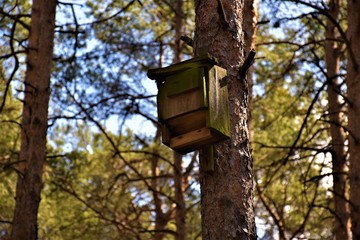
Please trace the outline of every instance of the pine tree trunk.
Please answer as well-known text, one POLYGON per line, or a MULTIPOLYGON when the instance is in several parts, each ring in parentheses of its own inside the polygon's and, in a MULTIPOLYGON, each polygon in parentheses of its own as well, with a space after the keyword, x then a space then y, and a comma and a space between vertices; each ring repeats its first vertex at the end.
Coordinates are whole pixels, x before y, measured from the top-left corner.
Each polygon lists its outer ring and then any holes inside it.
POLYGON ((33 0, 32 10, 31 25, 27 59, 27 69, 25 79, 25 95, 22 118, 21 146, 20 150, 19 159, 21 162, 19 165, 19 172, 16 190, 16 202, 11 237, 12 240, 37 239, 37 217, 40 199, 42 184, 42 176, 46 155, 46 143, 48 111, 50 92, 50 79, 52 64, 56 0, 33 0))
POLYGON ((217 0, 195 1, 196 25, 194 44, 195 56, 208 52, 217 58, 221 66, 228 70, 228 84, 230 108, 230 117, 231 139, 215 145, 215 164, 213 172, 201 172, 200 180, 201 188, 201 196, 202 236, 203 240, 216 239, 256 239, 253 203, 253 187, 252 162, 247 125, 247 108, 248 86, 246 81, 240 78, 239 70, 244 60, 245 45, 244 40, 244 33, 242 28, 243 20, 243 1, 217 0))
MULTIPOLYGON (((245 0, 244 3, 243 15, 244 19, 243 23, 245 46, 245 51, 247 57, 251 50, 256 48, 255 47, 256 30, 256 26, 258 19, 258 0, 245 0)), ((247 122, 249 133, 250 139, 251 141, 253 133, 252 128, 252 112, 253 106, 252 101, 253 89, 253 85, 254 85, 252 76, 254 72, 254 68, 255 67, 251 66, 248 71, 246 76, 248 84, 249 91, 248 98, 248 115, 247 122)))
POLYGON ((183 182, 183 176, 182 159, 183 161, 182 155, 178 154, 179 153, 174 152, 174 169, 175 167, 174 176, 175 193, 176 209, 175 214, 176 234, 175 239, 178 240, 186 240, 186 207, 184 195, 183 182))
MULTIPOLYGON (((184 194, 185 194, 183 186, 183 171, 182 164, 183 160, 182 155, 175 152, 173 153, 174 163, 174 177, 175 199, 176 202, 175 217, 176 233, 175 240, 185 240, 187 235, 186 228, 186 206, 184 194)), ((181 50, 182 50, 180 37, 182 36, 183 32, 182 30, 183 26, 183 0, 175 0, 174 5, 175 17, 174 22, 175 34, 175 38, 174 55, 173 64, 181 62, 181 50)))
MULTIPOLYGON (((327 89, 329 105, 330 134, 331 136, 333 149, 332 156, 333 179, 335 214, 335 222, 334 233, 336 239, 345 240, 350 239, 350 230, 349 207, 346 198, 346 152, 344 147, 345 135, 343 128, 341 126, 341 116, 342 106, 339 100, 340 84, 339 86, 337 74, 339 74, 340 66, 340 59, 338 46, 336 40, 336 30, 331 20, 327 19, 326 31, 325 54, 327 75, 328 87, 327 89)), ((336 20, 338 20, 340 5, 340 0, 331 0, 329 6, 329 14, 336 20)))
POLYGON ((182 36, 183 32, 182 33, 183 23, 183 0, 175 0, 174 5, 174 10, 175 16, 173 24, 174 24, 175 33, 175 37, 174 56, 173 63, 177 63, 181 61, 181 50, 182 50, 181 46, 181 42, 180 37, 182 36))
POLYGON ((350 186, 350 202, 351 212, 350 210, 351 217, 352 231, 353 239, 360 239, 360 163, 360 94, 360 40, 360 1, 348 0, 348 26, 347 35, 350 42, 350 49, 348 49, 347 83, 347 88, 349 101, 348 116, 349 142, 349 158, 350 166, 349 170, 350 186))
POLYGON ((166 214, 163 212, 162 201, 159 195, 160 189, 157 177, 159 176, 159 172, 158 159, 155 155, 151 161, 152 178, 151 183, 151 187, 153 190, 153 199, 155 211, 155 227, 154 240, 160 240, 164 239, 165 235, 165 234, 164 230, 169 220, 166 214))

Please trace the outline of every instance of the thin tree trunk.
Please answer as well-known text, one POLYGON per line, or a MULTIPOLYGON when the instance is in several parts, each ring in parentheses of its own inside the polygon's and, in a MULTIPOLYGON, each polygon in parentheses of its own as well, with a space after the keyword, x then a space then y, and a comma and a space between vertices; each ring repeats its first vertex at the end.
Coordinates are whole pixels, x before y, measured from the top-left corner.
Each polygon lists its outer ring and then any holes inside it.
MULTIPOLYGON (((160 188, 158 178, 160 170, 159 167, 158 160, 157 156, 154 155, 151 159, 151 172, 152 174, 151 185, 153 197, 154 206, 155 210, 155 232, 153 238, 155 240, 162 240, 165 236, 166 235, 164 230, 169 220, 168 214, 164 213, 163 208, 163 202, 161 198, 160 197, 160 188)), ((160 130, 158 129, 155 136, 154 141, 160 143, 160 130)), ((159 63, 162 64, 162 62, 159 63)))
MULTIPOLYGON (((175 217, 176 233, 175 240, 186 240, 186 205, 184 196, 183 173, 182 163, 183 159, 181 155, 175 152, 173 153, 174 163, 174 180, 175 196, 176 206, 175 217)), ((174 22, 175 26, 175 37, 174 56, 173 63, 179 63, 181 60, 181 42, 180 37, 182 36, 183 18, 183 0, 175 0, 174 4, 175 16, 174 22)))
POLYGON ((244 60, 244 54, 245 46, 242 26, 243 18, 243 1, 217 0, 195 1, 195 8, 196 16, 195 20, 196 26, 194 42, 195 56, 208 52, 217 58, 221 66, 228 70, 228 84, 230 108, 230 119, 231 139, 215 145, 215 159, 213 172, 200 172, 201 195, 202 237, 205 240, 212 239, 256 239, 253 203, 253 187, 252 162, 247 125, 247 108, 248 86, 244 79, 240 79, 239 69, 244 60))
MULTIPOLYGON (((335 210, 335 221, 334 234, 337 239, 343 240, 350 239, 350 228, 349 207, 346 198, 346 177, 345 173, 346 169, 346 154, 344 146, 345 138, 345 134, 343 129, 341 126, 341 116, 342 106, 339 100, 340 87, 337 76, 340 69, 340 61, 339 50, 336 41, 336 30, 331 20, 327 19, 326 32, 325 53, 327 76, 328 86, 327 91, 328 95, 329 107, 330 133, 332 141, 333 151, 332 157, 333 175, 334 200, 335 210)), ((329 6, 329 14, 336 20, 338 19, 340 6, 340 0, 331 0, 329 6)))
POLYGON ((350 187, 350 205, 351 209, 350 214, 351 214, 352 234, 353 239, 360 239, 360 163, 360 94, 360 40, 360 1, 348 0, 348 26, 347 35, 350 42, 350 49, 348 49, 347 82, 347 88, 349 101, 348 116, 349 142, 349 159, 350 165, 349 169, 350 187))
POLYGON ((151 183, 151 187, 154 191, 153 190, 153 195, 155 210, 155 229, 154 240, 160 240, 164 238, 165 234, 164 230, 168 222, 168 219, 162 208, 162 201, 158 193, 160 190, 157 177, 159 176, 158 157, 154 156, 151 161, 152 178, 151 183))
POLYGON ((278 234, 278 239, 281 240, 285 240, 286 238, 286 230, 284 226, 284 222, 282 217, 281 217, 273 206, 274 205, 267 204, 272 201, 267 199, 266 198, 266 197, 258 185, 256 185, 257 195, 267 211, 269 213, 272 218, 274 223, 277 228, 278 234))
POLYGON ((174 5, 175 16, 174 23, 175 33, 175 37, 174 56, 173 63, 177 63, 181 61, 181 50, 182 50, 181 46, 181 42, 180 38, 182 35, 183 15, 183 0, 175 0, 174 5))
POLYGON ((21 145, 19 159, 21 162, 19 165, 19 172, 16 190, 16 202, 11 236, 11 240, 38 239, 37 232, 38 228, 37 223, 37 217, 41 194, 43 169, 46 156, 46 144, 48 109, 50 93, 50 78, 52 65, 55 19, 56 0, 33 0, 32 10, 31 25, 27 59, 27 69, 25 79, 25 95, 22 120, 21 145))
POLYGON ((178 154, 179 153, 174 152, 174 165, 175 169, 174 174, 175 196, 176 206, 175 217, 176 231, 176 235, 175 239, 178 240, 185 240, 186 238, 186 208, 184 194, 183 176, 182 159, 182 155, 178 154))

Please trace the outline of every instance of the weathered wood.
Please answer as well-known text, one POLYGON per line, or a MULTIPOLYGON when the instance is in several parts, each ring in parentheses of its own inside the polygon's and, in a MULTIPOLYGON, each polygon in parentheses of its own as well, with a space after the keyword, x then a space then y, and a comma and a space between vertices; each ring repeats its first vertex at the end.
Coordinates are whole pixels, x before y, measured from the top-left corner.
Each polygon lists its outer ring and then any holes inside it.
POLYGON ((200 56, 169 66, 164 68, 149 69, 148 72, 147 76, 151 79, 158 81, 170 75, 176 74, 176 73, 184 71, 188 69, 194 68, 198 68, 208 66, 212 66, 217 64, 217 62, 216 58, 215 58, 209 54, 205 54, 200 56))
POLYGON ((205 108, 207 104, 205 104, 203 93, 203 89, 194 89, 194 90, 177 95, 172 97, 163 96, 167 93, 163 91, 159 91, 158 102, 158 113, 159 121, 163 122, 169 119, 191 112, 205 108))
POLYGON ((205 69, 201 67, 202 68, 194 68, 182 71, 172 75, 169 75, 166 79, 166 84, 162 87, 162 91, 164 91, 167 97, 170 97, 185 93, 194 89, 199 89, 204 90, 204 85, 203 87, 204 81, 205 69))
POLYGON ((199 143, 208 142, 210 143, 212 138, 214 134, 212 133, 210 129, 205 127, 191 132, 180 135, 175 137, 170 140, 170 147, 174 149, 176 149, 181 152, 186 151, 188 147, 192 148, 192 146, 197 146, 199 143))
POLYGON ((154 79, 158 82, 159 89, 157 98, 158 106, 158 114, 159 122, 164 125, 162 142, 179 153, 186 153, 200 148, 207 145, 229 138, 230 134, 229 108, 227 84, 226 79, 227 71, 220 67, 216 66, 216 60, 207 54, 202 56, 192 59, 164 68, 149 70, 148 74, 149 78, 154 79))
POLYGON ((227 71, 224 69, 217 66, 212 67, 214 68, 209 69, 208 74, 208 80, 206 81, 208 85, 209 105, 207 117, 207 127, 208 127, 230 138, 230 126, 229 111, 228 92, 227 85, 225 85, 226 81, 227 71))
POLYGON ((201 128, 206 127, 206 117, 207 111, 206 109, 202 109, 197 111, 191 112, 187 114, 170 119, 165 122, 165 125, 169 126, 171 129, 172 134, 175 136, 187 133, 201 128))
POLYGON ((209 128, 205 127, 200 129, 199 129, 180 135, 173 137, 170 139, 170 143, 168 146, 173 149, 179 153, 183 154, 187 153, 196 149, 200 149, 205 146, 208 146, 217 142, 228 139, 223 135, 218 133, 209 128))

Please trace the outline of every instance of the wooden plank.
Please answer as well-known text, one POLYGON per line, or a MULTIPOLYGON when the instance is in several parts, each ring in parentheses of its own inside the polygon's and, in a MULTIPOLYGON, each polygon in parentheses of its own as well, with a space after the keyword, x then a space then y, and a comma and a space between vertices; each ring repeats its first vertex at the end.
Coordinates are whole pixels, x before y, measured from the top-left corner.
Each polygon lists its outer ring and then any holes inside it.
POLYGON ((176 64, 174 64, 164 68, 149 69, 147 75, 150 79, 156 80, 160 80, 164 79, 164 77, 192 68, 197 68, 201 67, 210 66, 210 67, 217 64, 217 60, 214 57, 207 53, 198 57, 193 58, 176 64))
POLYGON ((175 136, 187 133, 201 128, 206 127, 206 109, 201 109, 203 110, 200 110, 188 113, 174 118, 168 119, 165 123, 171 130, 172 134, 175 136))
POLYGON ((227 139, 227 136, 224 136, 224 135, 212 130, 212 129, 206 127, 204 128, 198 129, 194 131, 177 136, 172 137, 170 140, 170 144, 169 145, 165 144, 168 146, 179 153, 184 154, 192 151, 197 150, 205 146, 227 139))
POLYGON ((203 108, 208 104, 205 104, 204 96, 203 92, 198 90, 199 89, 194 89, 194 90, 181 94, 175 96, 170 98, 162 95, 158 95, 158 113, 159 121, 162 122, 166 121, 168 119, 176 117, 182 115, 186 113, 195 111, 203 108))
POLYGON ((208 82, 209 96, 208 95, 209 103, 207 121, 208 125, 207 126, 220 134, 222 134, 225 136, 230 137, 230 125, 229 108, 228 91, 226 83, 224 84, 227 73, 226 69, 217 66, 213 66, 209 71, 208 79, 207 84, 208 82))
POLYGON ((199 142, 201 145, 209 141, 214 137, 210 129, 206 128, 202 128, 185 134, 180 135, 171 139, 170 142, 170 148, 177 150, 187 149, 189 148, 193 150, 197 149, 198 147, 199 142))
POLYGON ((165 91, 167 97, 170 97, 185 93, 195 89, 199 89, 201 91, 200 87, 201 88, 205 79, 204 72, 204 68, 193 68, 188 70, 177 73, 166 77, 164 85, 158 90, 161 91, 165 91))

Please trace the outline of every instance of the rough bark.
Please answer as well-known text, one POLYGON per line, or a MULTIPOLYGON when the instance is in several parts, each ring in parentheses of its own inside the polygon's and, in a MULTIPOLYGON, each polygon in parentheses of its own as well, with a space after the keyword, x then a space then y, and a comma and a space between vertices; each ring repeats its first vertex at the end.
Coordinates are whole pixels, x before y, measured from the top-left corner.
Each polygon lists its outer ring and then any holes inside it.
MULTIPOLYGON (((327 88, 329 107, 330 133, 332 141, 333 151, 332 157, 333 179, 335 215, 334 236, 338 239, 345 240, 350 238, 350 228, 349 207, 346 198, 346 152, 344 147, 345 135, 343 128, 341 127, 342 121, 342 106, 339 100, 340 85, 337 75, 339 74, 340 66, 340 58, 338 46, 335 40, 337 36, 335 27, 331 20, 327 18, 326 29, 325 56, 326 63, 327 77, 328 84, 327 88)), ((329 6, 329 14, 334 20, 338 20, 340 5, 340 0, 331 0, 329 6)))
POLYGON ((29 41, 27 60, 27 67, 25 79, 25 94, 22 118, 21 147, 19 157, 20 163, 18 168, 19 172, 16 189, 16 202, 11 237, 12 240, 37 239, 37 217, 41 193, 43 168, 46 156, 46 143, 48 110, 50 91, 50 79, 52 64, 56 0, 34 0, 32 7, 31 27, 29 41))
POLYGON ((244 59, 245 46, 242 26, 243 22, 243 1, 217 0, 195 1, 195 27, 194 50, 196 55, 208 52, 217 58, 220 65, 228 70, 228 91, 229 89, 231 139, 215 145, 215 161, 214 172, 200 172, 201 196, 202 236, 203 240, 214 239, 256 239, 253 203, 253 187, 252 162, 247 125, 247 108, 248 86, 245 80, 240 78, 239 69, 244 59))
POLYGON ((350 214, 351 214, 352 234, 353 239, 360 239, 360 163, 360 94, 360 71, 359 67, 360 63, 360 13, 360 0, 348 0, 348 25, 347 36, 350 43, 350 48, 348 48, 347 83, 347 89, 349 102, 348 115, 349 145, 349 159, 350 165, 349 169, 350 187, 350 205, 351 209, 350 214))
POLYGON ((180 39, 182 35, 183 17, 183 1, 181 0, 175 0, 174 5, 175 17, 174 21, 175 37, 174 56, 174 58, 173 63, 177 63, 181 61, 181 52, 182 48, 181 45, 181 41, 180 39))

